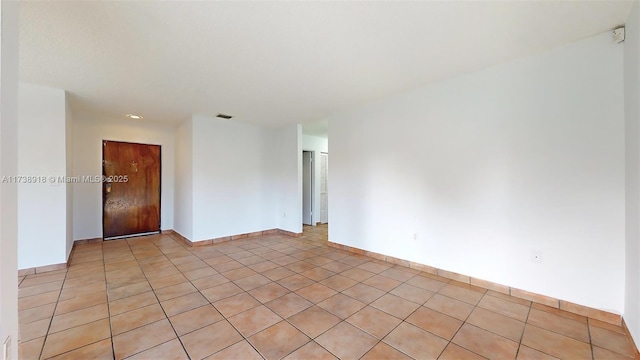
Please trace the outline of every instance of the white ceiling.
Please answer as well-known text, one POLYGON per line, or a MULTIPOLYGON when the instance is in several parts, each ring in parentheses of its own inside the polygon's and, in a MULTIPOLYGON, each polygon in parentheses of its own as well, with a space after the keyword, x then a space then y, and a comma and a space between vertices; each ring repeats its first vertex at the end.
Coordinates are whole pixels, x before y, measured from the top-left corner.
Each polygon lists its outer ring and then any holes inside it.
POLYGON ((235 115, 238 121, 274 126, 283 124, 318 121, 334 113, 380 97, 554 47, 602 32, 624 23, 631 5, 628 1, 531 1, 354 2, 53 2, 22 2, 20 33, 20 76, 23 81, 65 89, 72 94, 73 105, 86 111, 120 117, 128 113, 141 113, 146 121, 179 122, 194 113, 215 114, 220 112, 235 115))
POLYGON ((321 121, 305 122, 302 126, 302 130, 303 134, 324 138, 328 138, 328 120, 319 120, 321 121))

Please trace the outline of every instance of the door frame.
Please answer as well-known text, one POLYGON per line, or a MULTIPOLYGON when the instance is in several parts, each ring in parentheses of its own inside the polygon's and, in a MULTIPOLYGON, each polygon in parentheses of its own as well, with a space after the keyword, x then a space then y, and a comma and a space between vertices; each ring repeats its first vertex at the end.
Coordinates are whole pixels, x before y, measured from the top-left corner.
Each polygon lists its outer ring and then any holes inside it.
MULTIPOLYGON (((302 224, 305 225, 315 226, 314 216, 315 211, 314 207, 315 203, 315 158, 315 151, 311 150, 302 150, 303 155, 302 158, 302 168, 304 172, 304 153, 306 152, 310 154, 310 172, 311 170, 310 179, 310 203, 311 211, 310 220, 310 224, 304 224, 304 213, 302 217, 302 224)), ((302 211, 304 212, 304 191, 305 186, 304 181, 304 174, 303 172, 302 181, 302 192, 303 200, 302 211)))
MULTIPOLYGON (((159 184, 158 182, 159 199, 158 203, 159 209, 158 218, 159 224, 157 235, 162 233, 162 144, 154 144, 134 142, 126 141, 101 139, 101 175, 105 177, 104 163, 105 159, 104 158, 105 154, 104 150, 105 142, 113 142, 126 144, 159 146, 159 184)), ((115 240, 125 238, 156 234, 155 232, 142 233, 105 238, 104 236, 105 232, 105 215, 104 208, 105 203, 104 190, 105 184, 102 180, 100 184, 101 208, 102 237, 103 241, 115 240)))
MULTIPOLYGON (((328 158, 329 153, 327 152, 322 151, 319 156, 320 160, 319 159, 320 165, 320 178, 322 178, 322 174, 321 161, 323 155, 326 155, 327 159, 326 174, 326 178, 325 180, 327 188, 327 195, 328 193, 328 180, 329 174, 328 176, 329 171, 328 158)), ((319 212, 318 216, 319 224, 328 224, 328 213, 327 216, 327 222, 322 222, 322 215, 321 217, 322 212, 321 208, 322 206, 321 202, 322 202, 322 191, 321 187, 319 191, 320 195, 320 200, 319 212)), ((328 200, 328 194, 327 197, 327 210, 326 208, 327 213, 329 212, 328 205, 329 201, 328 200)), ((322 179, 319 181, 322 182, 322 179)))

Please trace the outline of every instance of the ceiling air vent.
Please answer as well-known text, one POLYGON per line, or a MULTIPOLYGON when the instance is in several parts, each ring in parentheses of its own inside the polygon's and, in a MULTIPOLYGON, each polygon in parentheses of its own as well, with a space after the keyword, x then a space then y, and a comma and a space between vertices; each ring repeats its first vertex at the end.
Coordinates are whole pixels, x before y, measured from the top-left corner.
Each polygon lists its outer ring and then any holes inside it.
POLYGON ((226 114, 225 114, 220 113, 216 115, 216 117, 224 119, 231 119, 233 116, 226 114))

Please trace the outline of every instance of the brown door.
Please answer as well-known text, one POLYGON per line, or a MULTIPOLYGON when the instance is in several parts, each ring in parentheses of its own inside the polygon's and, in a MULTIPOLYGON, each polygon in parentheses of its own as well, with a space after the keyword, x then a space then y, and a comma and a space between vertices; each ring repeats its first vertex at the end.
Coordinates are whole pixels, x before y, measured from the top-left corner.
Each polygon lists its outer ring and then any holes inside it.
POLYGON ((153 145, 108 141, 103 141, 103 238, 109 238, 155 232, 160 232, 160 184, 161 150, 159 145, 153 145))

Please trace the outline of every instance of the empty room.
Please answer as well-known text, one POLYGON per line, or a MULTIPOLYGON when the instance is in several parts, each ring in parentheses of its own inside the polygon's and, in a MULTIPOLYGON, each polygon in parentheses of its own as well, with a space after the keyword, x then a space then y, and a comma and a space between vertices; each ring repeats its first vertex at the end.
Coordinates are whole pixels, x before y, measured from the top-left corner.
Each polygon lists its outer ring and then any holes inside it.
POLYGON ((523 1, 2 1, 0 5, 0 339, 5 359, 639 359, 640 327, 640 1, 523 1))

